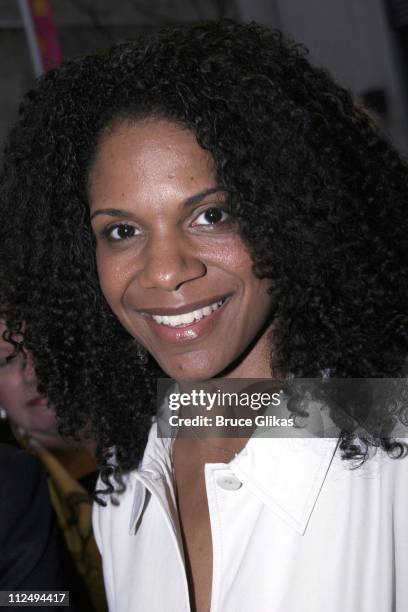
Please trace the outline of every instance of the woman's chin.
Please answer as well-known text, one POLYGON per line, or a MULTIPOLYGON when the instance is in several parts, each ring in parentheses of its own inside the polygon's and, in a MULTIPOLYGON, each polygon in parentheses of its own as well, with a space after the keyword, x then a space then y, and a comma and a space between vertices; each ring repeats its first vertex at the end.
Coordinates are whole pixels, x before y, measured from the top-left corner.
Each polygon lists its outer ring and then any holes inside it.
POLYGON ((166 376, 180 382, 199 381, 204 381, 209 380, 217 376, 221 369, 213 366, 211 368, 208 364, 194 364, 188 361, 182 361, 175 364, 160 364, 166 376))

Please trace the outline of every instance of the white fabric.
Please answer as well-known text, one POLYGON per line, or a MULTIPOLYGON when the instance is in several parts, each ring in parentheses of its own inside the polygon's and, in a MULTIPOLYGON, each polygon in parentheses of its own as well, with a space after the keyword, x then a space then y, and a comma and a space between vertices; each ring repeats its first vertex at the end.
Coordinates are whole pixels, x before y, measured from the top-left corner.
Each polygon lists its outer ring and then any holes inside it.
MULTIPOLYGON (((213 565, 211 612, 408 612, 408 459, 390 459, 380 451, 362 466, 354 470, 338 456, 336 439, 271 439, 253 438, 229 464, 206 464, 205 477, 212 533, 213 565)), ((102 557, 109 608, 112 612, 186 612, 190 610, 188 592, 170 463, 170 440, 157 438, 155 424, 151 431, 141 467, 126 478, 127 488, 118 506, 110 504, 105 508, 95 505, 93 518, 95 535, 102 557)))

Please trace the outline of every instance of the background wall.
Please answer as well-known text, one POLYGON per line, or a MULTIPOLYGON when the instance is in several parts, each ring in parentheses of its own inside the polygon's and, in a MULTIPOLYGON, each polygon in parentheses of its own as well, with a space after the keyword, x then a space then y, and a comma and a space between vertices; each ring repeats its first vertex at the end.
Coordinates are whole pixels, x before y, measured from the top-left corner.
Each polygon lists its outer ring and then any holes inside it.
MULTIPOLYGON (((78 55, 107 48, 114 42, 135 36, 138 32, 156 29, 165 24, 188 22, 225 17, 239 18, 235 0, 50 0, 58 28, 60 41, 65 59, 78 55)), ((32 86, 34 79, 27 45, 19 8, 18 0, 0 0, 0 92, 0 145, 1 149, 6 134, 16 115, 19 101, 24 93, 32 86)))
MULTIPOLYGON (((408 154, 408 132, 406 74, 406 52, 400 45, 389 13, 394 2, 382 0, 239 0, 238 4, 243 20, 261 19, 280 28, 308 47, 313 61, 318 64, 327 67, 341 84, 355 93, 366 105, 368 101, 386 106, 384 113, 376 118, 380 120, 385 131, 402 151, 408 154)), ((405 4, 408 18, 408 1, 398 0, 399 10, 405 4)))
MULTIPOLYGON (((349 89, 367 105, 377 108, 376 116, 385 131, 403 152, 408 153, 407 82, 407 48, 401 45, 390 14, 390 7, 396 0, 114 0, 51 0, 59 32, 64 58, 108 47, 116 40, 130 38, 141 31, 156 29, 165 23, 190 22, 227 16, 244 20, 255 20, 280 28, 308 47, 313 61, 328 68, 339 82, 349 89)), ((2 93, 0 100, 0 147, 10 125, 16 116, 18 103, 22 95, 33 84, 33 75, 17 0, 0 0, 0 86, 2 93)), ((408 0, 398 0, 398 9, 406 3, 408 12, 408 0)))

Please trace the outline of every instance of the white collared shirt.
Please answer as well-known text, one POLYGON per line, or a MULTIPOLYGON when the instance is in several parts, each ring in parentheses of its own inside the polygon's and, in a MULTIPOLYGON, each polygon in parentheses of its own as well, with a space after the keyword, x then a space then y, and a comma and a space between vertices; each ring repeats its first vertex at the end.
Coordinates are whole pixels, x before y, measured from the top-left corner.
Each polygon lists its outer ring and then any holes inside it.
MULTIPOLYGON (((213 560, 211 612, 408 612, 408 459, 391 459, 380 451, 360 468, 350 470, 350 464, 340 458, 336 439, 291 439, 251 438, 244 449, 228 464, 205 464, 205 477, 212 536, 213 560)), ((170 456, 171 440, 157 438, 155 424, 151 430, 141 467, 126 477, 127 488, 118 505, 94 506, 93 520, 95 535, 102 556, 106 589, 110 612, 186 612, 190 610, 188 590, 174 490, 170 456)))

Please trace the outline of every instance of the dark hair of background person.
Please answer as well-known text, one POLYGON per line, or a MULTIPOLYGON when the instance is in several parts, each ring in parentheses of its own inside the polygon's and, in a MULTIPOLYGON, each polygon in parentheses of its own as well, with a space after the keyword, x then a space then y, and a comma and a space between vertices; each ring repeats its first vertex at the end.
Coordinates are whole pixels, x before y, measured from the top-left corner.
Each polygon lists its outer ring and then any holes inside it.
MULTIPOLYGON (((3 246, 0 294, 5 296, 5 316, 15 342, 24 337, 24 345, 33 352, 41 390, 57 408, 63 434, 74 435, 91 421, 97 439, 103 479, 112 492, 112 474, 120 485, 122 473, 136 467, 143 453, 152 416, 156 413, 156 377, 163 374, 150 356, 144 363, 133 338, 124 330, 109 309, 99 288, 87 201, 87 177, 102 131, 125 118, 137 120, 146 116, 170 119, 191 129, 215 160, 219 180, 231 193, 231 210, 238 219, 241 236, 251 249, 257 274, 271 278, 275 309, 273 367, 300 377, 319 377, 324 370, 337 377, 400 377, 408 348, 407 272, 408 198, 407 167, 392 146, 378 133, 366 114, 354 105, 349 93, 334 83, 326 71, 310 66, 303 48, 256 24, 238 24, 228 20, 163 30, 152 36, 114 46, 108 53, 76 59, 45 75, 22 102, 19 117, 7 144, 1 183, 0 239, 3 246), (115 446, 116 468, 110 453, 115 446)), ((341 445, 345 458, 360 456, 365 451, 344 433, 341 445)), ((380 444, 389 451, 392 444, 383 439, 380 444)))

